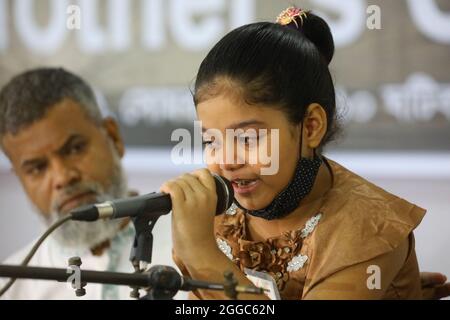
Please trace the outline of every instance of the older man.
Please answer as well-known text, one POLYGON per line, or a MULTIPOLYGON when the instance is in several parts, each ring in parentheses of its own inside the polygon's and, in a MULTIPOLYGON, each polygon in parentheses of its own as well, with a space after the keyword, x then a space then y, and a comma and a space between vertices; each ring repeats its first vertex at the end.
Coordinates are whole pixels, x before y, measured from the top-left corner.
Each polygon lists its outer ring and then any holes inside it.
MULTIPOLYGON (((110 118, 103 119, 92 90, 81 78, 62 69, 44 68, 29 71, 15 77, 0 91, 0 146, 9 159, 27 195, 48 226, 77 206, 127 196, 127 185, 120 162, 124 152, 124 145, 116 122, 110 118)), ((134 271, 128 259, 134 232, 128 221, 119 220, 109 221, 100 220, 92 223, 69 221, 57 230, 41 247, 29 265, 52 267, 67 267, 68 257, 77 256, 82 257, 82 268, 87 269, 129 272, 134 271)), ((2 298, 19 299, 67 299, 76 297, 69 285, 48 281, 18 280, 2 298)), ((126 287, 88 284, 85 299, 121 299, 129 297, 130 289, 126 287)), ((19 264, 32 245, 5 260, 5 264, 19 264)), ((0 288, 6 280, 0 279, 0 288)))

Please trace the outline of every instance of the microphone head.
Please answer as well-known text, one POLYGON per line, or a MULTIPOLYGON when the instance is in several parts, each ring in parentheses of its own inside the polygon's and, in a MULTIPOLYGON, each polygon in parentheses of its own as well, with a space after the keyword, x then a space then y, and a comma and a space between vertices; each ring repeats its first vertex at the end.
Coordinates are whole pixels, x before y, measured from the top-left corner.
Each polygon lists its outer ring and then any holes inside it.
POLYGON ((217 200, 216 215, 224 213, 232 204, 234 201, 234 190, 231 182, 227 179, 219 175, 213 174, 215 180, 216 186, 217 200))

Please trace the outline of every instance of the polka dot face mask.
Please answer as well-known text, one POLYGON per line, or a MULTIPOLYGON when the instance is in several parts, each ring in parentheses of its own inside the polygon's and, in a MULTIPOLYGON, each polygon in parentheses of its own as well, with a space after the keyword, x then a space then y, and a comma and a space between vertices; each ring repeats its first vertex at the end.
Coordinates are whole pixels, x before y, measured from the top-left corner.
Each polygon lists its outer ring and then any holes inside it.
POLYGON ((297 208, 303 198, 311 192, 313 186, 320 167, 322 163, 321 157, 315 155, 314 159, 302 158, 298 161, 293 178, 285 189, 277 195, 271 203, 265 208, 257 210, 248 210, 244 208, 235 200, 236 205, 245 210, 251 215, 269 220, 277 219, 286 216, 297 208))

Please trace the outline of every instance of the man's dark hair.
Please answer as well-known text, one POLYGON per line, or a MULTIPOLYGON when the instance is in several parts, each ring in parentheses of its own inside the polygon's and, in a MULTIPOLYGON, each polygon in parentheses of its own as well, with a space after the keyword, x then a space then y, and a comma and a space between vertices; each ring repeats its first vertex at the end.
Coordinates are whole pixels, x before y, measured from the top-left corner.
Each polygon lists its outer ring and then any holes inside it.
POLYGON ((0 142, 6 133, 16 134, 22 129, 43 118, 52 107, 66 98, 68 98, 79 104, 89 118, 96 122, 100 122, 102 118, 94 93, 90 86, 81 78, 61 68, 39 68, 24 72, 14 77, 4 86, 0 92, 0 142))

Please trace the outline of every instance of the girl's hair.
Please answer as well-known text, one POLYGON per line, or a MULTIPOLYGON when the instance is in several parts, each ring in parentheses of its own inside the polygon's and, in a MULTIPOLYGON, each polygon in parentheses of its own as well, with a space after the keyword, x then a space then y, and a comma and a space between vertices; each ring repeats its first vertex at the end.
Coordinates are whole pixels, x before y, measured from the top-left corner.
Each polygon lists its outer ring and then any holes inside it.
POLYGON ((335 91, 331 75, 328 68, 334 53, 334 41, 329 27, 323 19, 309 12, 301 24, 299 20, 286 25, 281 25, 276 23, 264 22, 249 24, 238 28, 225 35, 211 50, 201 64, 196 79, 194 91, 194 101, 195 105, 205 100, 220 94, 229 89, 237 90, 247 104, 261 104, 279 107, 287 116, 291 123, 296 125, 302 122, 307 108, 312 103, 319 103, 327 113, 327 133, 322 141, 321 146, 330 141, 337 128, 336 121, 336 114, 335 91))

